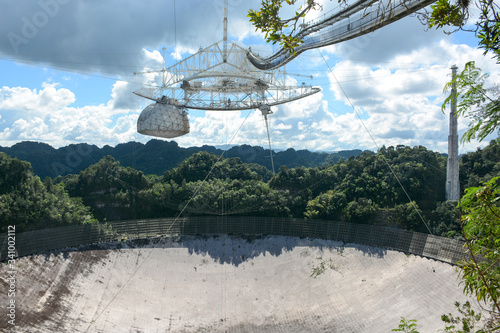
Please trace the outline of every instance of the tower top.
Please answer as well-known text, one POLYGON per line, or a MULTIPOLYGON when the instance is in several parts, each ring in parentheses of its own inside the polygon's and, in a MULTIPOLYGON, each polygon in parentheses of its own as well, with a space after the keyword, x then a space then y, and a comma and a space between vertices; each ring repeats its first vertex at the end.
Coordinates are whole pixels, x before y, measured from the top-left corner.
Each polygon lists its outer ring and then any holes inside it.
POLYGON ((223 59, 224 63, 227 62, 228 55, 227 52, 227 48, 228 44, 227 39, 227 34, 228 14, 228 0, 225 0, 224 5, 224 10, 223 29, 223 59))

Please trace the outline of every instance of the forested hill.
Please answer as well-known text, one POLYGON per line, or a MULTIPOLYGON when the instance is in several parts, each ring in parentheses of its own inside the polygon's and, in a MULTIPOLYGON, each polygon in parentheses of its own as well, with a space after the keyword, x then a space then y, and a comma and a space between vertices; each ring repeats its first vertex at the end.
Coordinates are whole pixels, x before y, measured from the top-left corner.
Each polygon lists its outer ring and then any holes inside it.
MULTIPOLYGON (((202 151, 221 155, 224 150, 211 146, 182 148, 174 141, 167 141, 152 139, 146 144, 135 142, 120 144, 115 147, 105 146, 101 148, 96 146, 83 143, 70 145, 56 149, 46 143, 32 142, 22 142, 9 147, 0 147, 0 151, 8 155, 31 163, 34 173, 43 179, 47 176, 53 178, 70 174, 76 174, 101 160, 105 156, 110 155, 124 167, 130 167, 148 174, 162 175, 165 171, 170 170, 195 153, 202 151)), ((296 150, 290 148, 285 151, 274 152, 274 163, 277 171, 282 165, 289 168, 300 167, 316 167, 338 162, 342 158, 359 155, 362 151, 358 150, 341 151, 337 153, 320 153, 303 150, 296 150)), ((270 151, 259 146, 242 145, 230 148, 223 156, 227 158, 238 157, 245 163, 257 163, 271 170, 270 151)))
MULTIPOLYGON (((12 158, 0 151, 0 232, 5 232, 8 225, 14 225, 21 231, 76 224, 96 224, 106 221, 198 215, 224 215, 257 216, 334 220, 383 225, 453 237, 459 235, 460 229, 458 213, 455 202, 444 201, 446 170, 446 158, 421 146, 413 147, 381 147, 377 153, 368 151, 324 167, 281 167, 276 175, 258 163, 243 163, 240 158, 222 158, 218 155, 206 152, 197 152, 161 175, 147 174, 131 167, 125 167, 111 156, 107 155, 81 172, 42 181, 33 173, 30 163, 12 158)), ((462 188, 479 185, 480 181, 487 181, 500 174, 500 143, 493 141, 487 147, 462 156, 460 167, 462 188)), ((73 146, 68 163, 83 165, 83 158, 76 152, 83 146, 73 146)), ((42 155, 43 150, 54 151, 51 147, 39 144, 41 149, 33 149, 33 155, 42 155)), ((97 156, 96 151, 89 150, 83 156, 97 156)))

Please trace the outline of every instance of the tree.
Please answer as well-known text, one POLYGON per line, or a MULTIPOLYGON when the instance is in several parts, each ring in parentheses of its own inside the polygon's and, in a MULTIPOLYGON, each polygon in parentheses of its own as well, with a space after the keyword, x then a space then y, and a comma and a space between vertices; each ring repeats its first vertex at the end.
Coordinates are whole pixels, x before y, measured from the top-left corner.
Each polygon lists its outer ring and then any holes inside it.
POLYGON ((465 294, 477 296, 478 300, 483 300, 491 309, 491 315, 490 324, 500 330, 500 251, 500 176, 493 178, 482 186, 468 188, 460 203, 463 212, 467 214, 463 218, 463 232, 471 258, 461 263, 461 274, 465 294))
POLYGON ((286 19, 280 19, 279 12, 284 2, 289 5, 295 5, 298 0, 263 0, 261 3, 261 8, 259 11, 249 10, 248 15, 256 30, 260 30, 265 33, 266 41, 275 44, 278 42, 284 49, 288 49, 292 51, 296 47, 303 41, 294 35, 296 31, 300 19, 304 17, 310 10, 318 8, 319 4, 313 0, 306 0, 306 3, 298 9, 293 17, 286 19), (285 34, 284 29, 291 27, 291 30, 286 33, 285 34))
MULTIPOLYGON (((441 316, 441 320, 445 323, 445 328, 438 332, 457 333, 473 333, 475 328, 480 322, 482 317, 481 313, 476 313, 471 307, 469 301, 462 304, 455 302, 455 306, 460 315, 461 316, 455 316, 451 313, 447 314, 441 316)), ((419 333, 417 322, 416 320, 408 320, 402 317, 398 328, 391 331, 396 332, 419 333)), ((481 329, 475 332, 478 333, 485 333, 490 332, 481 329)))
POLYGON ((392 331, 395 332, 414 333, 420 333, 416 330, 417 326, 417 321, 412 319, 408 320, 402 317, 399 324, 397 329, 393 329, 392 331))
MULTIPOLYGON (((443 332, 456 333, 468 333, 473 332, 474 328, 480 321, 482 316, 481 313, 476 313, 471 307, 470 303, 468 301, 461 305, 458 301, 454 304, 461 316, 455 316, 450 313, 441 317, 442 321, 447 324, 443 332)), ((484 330, 479 330, 478 333, 484 333, 484 330)))
MULTIPOLYGON (((292 51, 303 41, 296 34, 298 23, 309 11, 321 8, 318 1, 312 0, 307 0, 305 4, 296 10, 294 16, 287 18, 281 18, 280 11, 284 3, 290 6, 297 4, 298 0, 262 0, 260 10, 249 10, 248 17, 257 30, 264 32, 267 42, 278 43, 285 49, 292 51)), ((477 0, 473 3, 479 10, 480 14, 471 31, 475 33, 480 48, 484 49, 485 53, 492 52, 500 63, 500 16, 498 4, 491 0, 477 0)), ((467 30, 465 26, 469 17, 469 11, 472 4, 469 0, 438 0, 431 8, 431 13, 421 13, 420 17, 423 23, 432 28, 453 27, 452 32, 459 30, 467 30)), ((337 0, 340 4, 345 4, 345 0, 337 0)))
POLYGON ((62 184, 55 185, 48 179, 43 184, 39 177, 34 175, 30 163, 9 157, 5 153, 0 153, 0 231, 6 231, 8 225, 16 225, 16 231, 23 231, 74 224, 98 223, 91 214, 89 207, 84 206, 79 198, 70 198, 62 184))
POLYGON ((172 180, 179 184, 184 180, 187 182, 193 182, 202 180, 217 179, 261 180, 264 178, 271 178, 272 173, 264 167, 257 164, 253 164, 243 163, 240 158, 223 158, 214 154, 202 151, 192 155, 173 169, 165 172, 162 180, 166 182, 172 180))
POLYGON ((433 212, 433 217, 430 222, 433 234, 444 237, 455 238, 463 239, 461 230, 460 215, 459 209, 454 201, 445 201, 438 203, 436 208, 433 212))
POLYGON ((447 97, 442 105, 443 112, 455 99, 457 103, 457 116, 469 118, 470 121, 468 129, 461 138, 461 142, 469 142, 473 139, 483 140, 489 135, 498 130, 500 125, 500 86, 496 86, 489 88, 484 88, 484 83, 488 75, 479 68, 475 67, 475 61, 470 61, 466 63, 464 70, 445 85, 444 90, 449 91, 456 85, 456 98, 453 93, 447 97))
POLYGON ((500 174, 500 140, 491 140, 489 145, 483 148, 477 148, 475 152, 470 152, 461 156, 460 172, 460 183, 461 188, 473 187, 477 187, 483 182, 488 181, 495 176, 500 174))
POLYGON ((340 220, 342 211, 346 207, 347 203, 345 194, 342 192, 338 192, 331 190, 321 194, 312 200, 310 200, 307 204, 306 212, 304 214, 306 218, 311 219, 319 219, 340 220))
POLYGON ((426 224, 422 220, 422 212, 418 206, 416 202, 408 202, 410 203, 400 204, 395 206, 391 211, 390 220, 392 224, 398 225, 402 227, 407 230, 422 232, 427 232, 426 224))
POLYGON ((99 219, 116 220, 129 218, 139 218, 144 208, 138 201, 140 191, 145 190, 150 187, 148 178, 144 176, 143 172, 135 170, 129 167, 124 167, 111 156, 105 156, 97 163, 89 167, 83 171, 77 176, 73 175, 65 177, 63 181, 68 192, 72 196, 83 198, 83 203, 93 208, 94 215, 99 219))
POLYGON ((434 27, 438 28, 449 27, 453 29, 450 33, 456 31, 461 30, 474 32, 478 40, 478 46, 483 49, 485 54, 492 51, 495 57, 500 64, 500 16, 498 4, 491 0, 478 0, 474 1, 475 6, 479 9, 480 14, 473 29, 469 29, 465 27, 470 16, 469 14, 471 3, 469 0, 457 0, 453 1, 447 0, 438 0, 435 4, 431 6, 432 12, 428 15, 424 15, 425 21, 430 28, 434 27))
POLYGON ((344 215, 347 221, 355 223, 367 224, 374 217, 375 217, 378 210, 378 206, 369 199, 363 198, 358 198, 357 200, 349 202, 346 207, 344 211, 344 215))

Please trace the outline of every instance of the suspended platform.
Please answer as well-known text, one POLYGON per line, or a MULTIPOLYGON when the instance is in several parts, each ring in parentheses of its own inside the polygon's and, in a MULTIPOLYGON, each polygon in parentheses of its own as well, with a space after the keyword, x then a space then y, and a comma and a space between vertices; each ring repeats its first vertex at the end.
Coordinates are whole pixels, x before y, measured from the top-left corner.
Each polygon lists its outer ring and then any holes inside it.
POLYGON ((321 91, 320 87, 315 87, 305 84, 298 86, 287 84, 287 72, 278 70, 264 71, 255 68, 247 58, 247 50, 233 42, 220 41, 206 48, 168 68, 158 71, 144 72, 140 74, 159 72, 162 74, 162 85, 158 87, 144 88, 133 93, 151 100, 189 109, 222 111, 255 109, 264 104, 271 106, 286 103, 306 97, 321 91))
POLYGON ((144 109, 139 119, 137 131, 143 134, 171 138, 189 133, 189 126, 186 109, 224 111, 256 109, 264 105, 273 106, 297 100, 311 95, 321 91, 321 88, 303 84, 299 86, 290 85, 287 78, 290 74, 280 70, 264 71, 255 68, 247 58, 247 50, 235 43, 223 40, 206 48, 168 68, 157 71, 151 71, 135 74, 161 73, 163 85, 150 88, 146 87, 133 93, 156 102, 144 109), (170 124, 167 119, 173 119, 170 124))

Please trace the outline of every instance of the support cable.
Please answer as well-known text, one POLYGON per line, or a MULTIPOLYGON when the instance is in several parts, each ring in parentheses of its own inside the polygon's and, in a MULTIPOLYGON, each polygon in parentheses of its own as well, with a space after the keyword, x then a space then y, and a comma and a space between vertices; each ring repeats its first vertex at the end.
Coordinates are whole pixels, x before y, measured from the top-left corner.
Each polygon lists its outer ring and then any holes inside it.
MULTIPOLYGON (((362 119, 346 92, 340 83, 337 79, 330 66, 327 62, 320 50, 318 49, 319 54, 328 68, 333 77, 340 88, 343 94, 346 98, 350 106, 351 106, 357 117, 368 134, 371 140, 374 144, 378 151, 380 149, 373 136, 362 119)), ((418 208, 412 200, 410 196, 402 184, 399 178, 396 174, 389 162, 382 153, 381 155, 384 161, 407 197, 423 223, 431 235, 433 234, 428 225, 419 211, 418 208)))
MULTIPOLYGON (((100 312, 96 316, 90 323, 84 332, 88 332, 89 330, 114 301, 117 297, 125 288, 132 279, 143 265, 148 259, 157 247, 153 246, 151 250, 147 256, 142 260, 132 274, 118 291, 100 312)), ((177 221, 201 188, 204 181, 206 181, 215 168, 218 163, 223 157, 227 150, 226 148, 221 154, 218 159, 214 164, 203 180, 193 194, 187 203, 186 203, 181 211, 174 220, 168 227, 165 233, 166 235, 177 221)), ((246 121, 253 110, 249 110, 247 115, 236 132, 234 134, 229 143, 230 145, 237 135, 246 121)))
POLYGON ((270 135, 269 128, 269 124, 267 115, 274 113, 270 110, 270 106, 266 104, 263 104, 259 106, 259 110, 260 110, 264 118, 267 131, 268 142, 269 146, 271 162, 272 170, 274 175, 276 174, 274 165, 272 149, 270 135))
POLYGON ((176 21, 176 1, 174 0, 173 4, 174 8, 174 53, 177 52, 177 38, 176 21))
POLYGON ((274 165, 272 149, 270 136, 268 120, 267 115, 264 115, 265 122, 267 131, 268 142, 270 151, 270 155, 272 170, 274 175, 276 174, 274 165))

